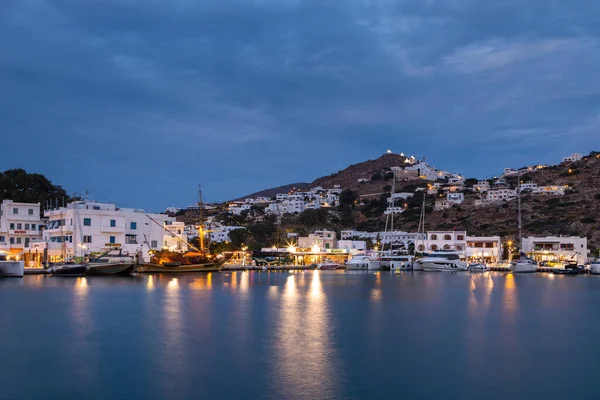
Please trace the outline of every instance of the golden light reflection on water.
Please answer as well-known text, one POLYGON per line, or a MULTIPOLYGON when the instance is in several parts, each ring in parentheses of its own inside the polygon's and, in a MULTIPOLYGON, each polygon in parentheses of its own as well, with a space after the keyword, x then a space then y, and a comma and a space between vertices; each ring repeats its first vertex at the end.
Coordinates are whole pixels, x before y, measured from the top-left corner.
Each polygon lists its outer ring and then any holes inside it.
POLYGON ((154 290, 154 276, 151 274, 149 274, 147 280, 146 288, 148 292, 154 290))
POLYGON ((174 277, 166 284, 163 302, 163 312, 165 339, 164 343, 165 349, 164 353, 165 361, 170 372, 175 373, 182 373, 184 364, 184 348, 182 328, 183 328, 183 314, 181 298, 181 289, 178 278, 174 277))
POLYGON ((89 294, 88 280, 84 277, 77 277, 74 283, 72 307, 72 320, 74 336, 72 349, 74 358, 78 359, 82 353, 87 355, 86 359, 82 361, 81 365, 74 371, 78 380, 92 384, 96 378, 97 374, 97 363, 96 354, 93 349, 89 348, 89 341, 87 340, 93 331, 93 317, 90 313, 89 294))
POLYGON ((510 273, 505 276, 503 300, 504 311, 508 314, 514 316, 517 310, 518 306, 517 292, 514 274, 510 273))
POLYGON ((194 290, 210 290, 212 287, 212 272, 209 272, 204 278, 204 276, 194 279, 189 285, 190 288, 194 290))
POLYGON ((326 392, 332 387, 336 387, 335 381, 339 379, 338 375, 334 373, 333 346, 330 339, 330 314, 321 280, 320 271, 313 271, 312 273, 288 275, 281 297, 281 309, 277 329, 278 343, 273 373, 281 378, 273 381, 275 385, 280 398, 332 398, 331 394, 326 392), (309 286, 306 291, 299 292, 298 281, 310 281, 309 286))
POLYGON ((244 294, 248 294, 250 283, 250 272, 244 270, 241 274, 239 287, 241 292, 244 294))
POLYGON ((382 294, 382 290, 377 288, 373 288, 372 290, 371 288, 371 297, 370 295, 371 300, 375 301, 379 301, 381 300, 383 296, 382 294))

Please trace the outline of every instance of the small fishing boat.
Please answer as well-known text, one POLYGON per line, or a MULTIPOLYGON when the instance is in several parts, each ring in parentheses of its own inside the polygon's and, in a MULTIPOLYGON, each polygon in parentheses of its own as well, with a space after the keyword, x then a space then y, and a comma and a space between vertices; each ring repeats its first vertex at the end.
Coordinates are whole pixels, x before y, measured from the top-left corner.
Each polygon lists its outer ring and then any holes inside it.
POLYGON ((61 264, 53 266, 49 269, 49 273, 55 276, 68 277, 80 277, 85 276, 89 268, 87 264, 61 264))
POLYGON ((7 255, 3 254, 0 254, 0 276, 5 277, 24 277, 24 262, 22 261, 7 260, 7 255))

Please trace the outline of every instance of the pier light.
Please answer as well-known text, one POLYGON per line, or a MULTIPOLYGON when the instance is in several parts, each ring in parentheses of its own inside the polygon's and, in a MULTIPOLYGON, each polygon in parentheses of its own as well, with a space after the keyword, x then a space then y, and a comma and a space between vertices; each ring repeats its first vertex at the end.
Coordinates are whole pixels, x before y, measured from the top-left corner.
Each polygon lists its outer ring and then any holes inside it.
POLYGON ((295 253, 296 249, 296 247, 292 245, 288 246, 287 250, 292 253, 295 253))
POLYGON ((320 252, 320 248, 318 244, 317 245, 316 243, 312 246, 311 251, 315 253, 320 252))

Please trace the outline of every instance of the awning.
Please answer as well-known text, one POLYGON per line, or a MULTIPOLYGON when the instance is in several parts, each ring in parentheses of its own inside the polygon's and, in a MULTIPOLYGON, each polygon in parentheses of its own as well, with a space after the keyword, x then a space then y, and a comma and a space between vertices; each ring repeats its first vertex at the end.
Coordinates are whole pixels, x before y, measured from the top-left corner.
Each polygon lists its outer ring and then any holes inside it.
POLYGON ((22 248, 10 248, 9 253, 10 254, 19 254, 23 253, 24 249, 22 248))

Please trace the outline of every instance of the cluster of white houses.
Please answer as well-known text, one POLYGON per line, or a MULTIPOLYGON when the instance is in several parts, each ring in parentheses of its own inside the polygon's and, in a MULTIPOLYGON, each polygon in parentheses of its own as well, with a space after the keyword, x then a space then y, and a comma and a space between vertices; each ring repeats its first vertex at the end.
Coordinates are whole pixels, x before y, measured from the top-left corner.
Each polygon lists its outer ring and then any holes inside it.
POLYGON ((331 189, 325 189, 321 187, 312 188, 308 191, 292 191, 288 193, 279 193, 273 198, 263 197, 249 198, 239 201, 229 203, 229 212, 238 216, 245 211, 250 211, 253 206, 261 206, 265 207, 265 213, 280 216, 287 213, 291 214, 296 213, 300 213, 308 209, 316 209, 334 207, 339 204, 339 196, 343 190, 338 186, 331 189))

